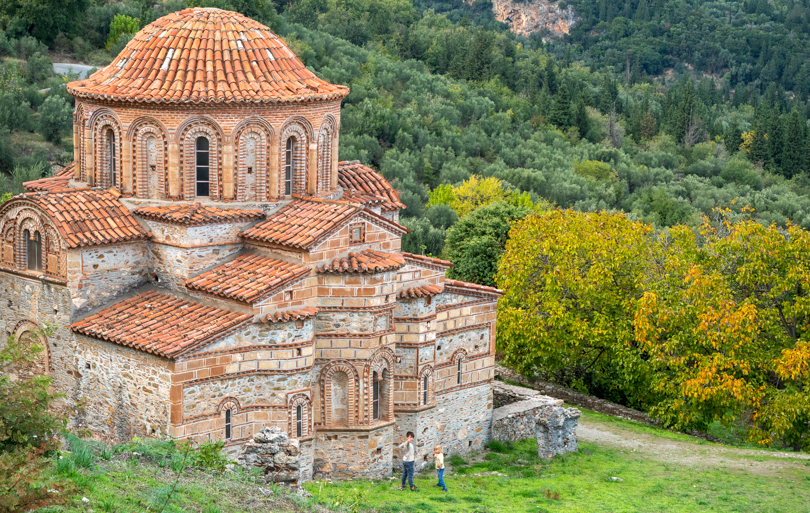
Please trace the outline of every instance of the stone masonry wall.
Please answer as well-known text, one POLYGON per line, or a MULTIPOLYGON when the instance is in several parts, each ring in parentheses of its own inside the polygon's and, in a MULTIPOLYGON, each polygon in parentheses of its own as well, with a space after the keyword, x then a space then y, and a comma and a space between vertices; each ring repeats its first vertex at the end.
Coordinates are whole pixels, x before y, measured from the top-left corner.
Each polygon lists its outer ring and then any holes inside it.
POLYGON ((391 476, 392 469, 391 464, 394 439, 394 426, 390 424, 376 429, 367 431, 327 432, 316 432, 314 442, 313 479, 387 478, 391 476))
POLYGON ((107 304, 115 298, 148 281, 151 266, 148 242, 140 241, 131 243, 88 247, 69 251, 68 258, 68 285, 73 297, 73 302, 77 311, 82 312, 107 304))

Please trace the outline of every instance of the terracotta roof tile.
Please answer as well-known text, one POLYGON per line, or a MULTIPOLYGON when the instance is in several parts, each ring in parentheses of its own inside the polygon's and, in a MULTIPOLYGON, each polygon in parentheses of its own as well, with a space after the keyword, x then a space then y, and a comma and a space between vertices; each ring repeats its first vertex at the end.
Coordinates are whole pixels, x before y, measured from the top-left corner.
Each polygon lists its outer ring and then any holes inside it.
POLYGON ((212 8, 188 8, 163 17, 140 30, 109 66, 105 67, 84 80, 68 83, 68 92, 76 96, 120 101, 204 103, 211 102, 281 102, 338 99, 345 97, 350 90, 344 86, 331 84, 318 78, 292 53, 283 41, 266 27, 238 13, 212 8))
POLYGON ((466 282, 449 279, 445 280, 445 286, 459 289, 463 289, 488 294, 492 294, 500 296, 504 294, 502 290, 492 287, 466 282))
POLYGON ((14 199, 26 199, 36 204, 47 213, 68 245, 73 248, 78 247, 144 239, 151 236, 114 195, 106 191, 87 189, 70 189, 66 191, 50 192, 40 192, 18 195, 14 199))
POLYGON ((367 210, 361 205, 338 201, 331 201, 296 197, 290 204, 271 214, 263 221, 241 232, 244 238, 304 249, 309 249, 357 214, 361 213, 395 230, 408 233, 407 229, 385 218, 367 210))
POLYGON ((389 271, 397 269, 401 267, 405 264, 405 260, 401 255, 394 253, 387 253, 373 249, 367 249, 359 253, 350 252, 347 257, 336 258, 330 263, 322 265, 317 272, 326 273, 373 273, 389 271))
POLYGON ((308 307, 296 310, 270 313, 262 320, 265 322, 289 322, 295 320, 304 320, 315 316, 321 310, 316 307, 308 307))
POLYGON ((357 193, 370 196, 376 196, 386 199, 382 206, 382 210, 395 210, 407 208, 399 199, 399 192, 395 190, 387 180, 370 168, 362 164, 358 161, 343 161, 338 163, 338 183, 344 190, 344 195, 347 194, 357 193))
POLYGON ((148 291, 127 299, 71 325, 73 331, 87 336, 134 348, 143 351, 170 358, 178 355, 218 336, 227 334, 240 325, 251 320, 252 315, 206 306, 156 291, 148 291))
POLYGON ((53 192, 69 190, 68 185, 74 174, 74 163, 70 163, 55 174, 53 176, 23 183, 23 188, 28 191, 42 191, 53 192))
POLYGON ((190 289, 239 301, 250 302, 260 299, 279 287, 291 281, 309 274, 309 267, 269 257, 253 254, 243 254, 232 260, 186 281, 185 286, 190 289))
POLYGON ((398 297, 403 299, 427 297, 433 296, 443 292, 442 286, 438 285, 424 285, 420 286, 408 287, 399 291, 398 297))
POLYGON ((263 210, 248 210, 232 208, 222 208, 195 203, 191 204, 145 207, 137 209, 132 213, 144 218, 175 224, 186 225, 199 225, 229 222, 247 222, 264 217, 263 210))
POLYGON ((452 262, 436 258, 421 255, 404 252, 402 254, 406 261, 410 261, 419 264, 424 264, 447 268, 453 267, 454 265, 452 262))

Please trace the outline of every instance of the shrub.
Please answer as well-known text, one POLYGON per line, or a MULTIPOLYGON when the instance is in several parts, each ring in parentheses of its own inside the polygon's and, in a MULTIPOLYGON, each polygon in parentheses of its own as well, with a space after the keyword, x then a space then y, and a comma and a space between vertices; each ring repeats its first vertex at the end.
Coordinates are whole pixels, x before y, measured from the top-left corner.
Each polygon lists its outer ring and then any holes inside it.
POLYGON ((54 95, 47 98, 39 109, 39 132, 49 142, 59 142, 64 135, 69 132, 72 126, 72 109, 69 103, 61 96, 54 95))

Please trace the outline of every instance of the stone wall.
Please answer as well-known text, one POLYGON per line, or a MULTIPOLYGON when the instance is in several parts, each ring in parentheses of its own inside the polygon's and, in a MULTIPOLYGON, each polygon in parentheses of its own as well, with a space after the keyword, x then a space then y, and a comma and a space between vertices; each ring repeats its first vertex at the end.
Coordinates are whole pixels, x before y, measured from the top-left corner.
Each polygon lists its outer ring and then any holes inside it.
POLYGON ((262 469, 261 480, 266 483, 279 483, 289 485, 297 485, 302 478, 301 473, 301 457, 298 440, 288 438, 287 433, 275 427, 264 427, 254 435, 252 440, 243 445, 237 463, 247 471, 257 468, 262 469))
POLYGON ((549 459, 556 455, 577 451, 576 425, 581 414, 576 408, 563 408, 563 401, 539 394, 534 390, 497 383, 493 389, 496 402, 504 404, 493 411, 492 424, 492 436, 494 440, 515 442, 536 437, 538 448, 538 458, 549 459))
POLYGON ((391 476, 392 470, 391 464, 394 439, 394 426, 390 423, 379 428, 360 431, 316 431, 314 442, 313 479, 387 478, 391 476))
POLYGON ((105 305, 117 297, 149 281, 151 262, 147 241, 140 241, 131 243, 97 246, 68 251, 68 285, 73 296, 73 301, 77 312, 82 312, 105 305))

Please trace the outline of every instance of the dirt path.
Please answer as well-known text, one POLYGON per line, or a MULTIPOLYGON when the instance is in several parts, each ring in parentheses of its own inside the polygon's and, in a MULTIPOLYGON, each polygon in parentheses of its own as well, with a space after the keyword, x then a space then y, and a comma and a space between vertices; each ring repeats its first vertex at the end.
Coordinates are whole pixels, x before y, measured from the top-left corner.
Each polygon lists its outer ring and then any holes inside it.
POLYGON ((641 455, 646 458, 689 466, 696 469, 711 468, 743 471, 759 475, 774 475, 783 470, 799 470, 810 472, 810 454, 765 451, 721 446, 716 444, 674 440, 630 429, 614 424, 591 419, 581 420, 577 428, 577 437, 581 441, 594 443, 641 455))

